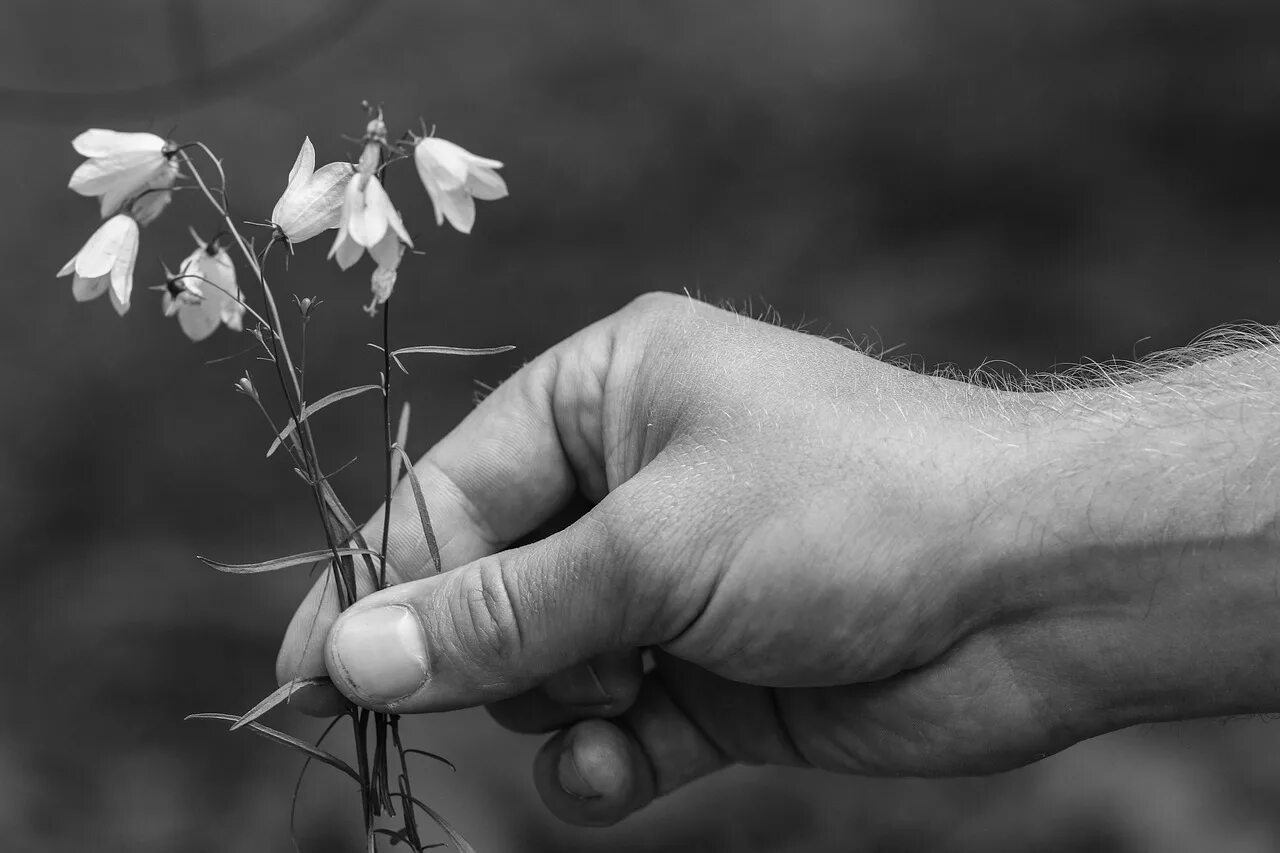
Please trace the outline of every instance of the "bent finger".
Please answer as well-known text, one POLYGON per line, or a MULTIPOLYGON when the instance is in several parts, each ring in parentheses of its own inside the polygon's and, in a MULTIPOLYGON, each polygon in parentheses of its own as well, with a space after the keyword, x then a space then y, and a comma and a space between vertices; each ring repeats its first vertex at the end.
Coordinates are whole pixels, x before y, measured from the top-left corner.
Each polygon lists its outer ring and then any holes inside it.
MULTIPOLYGON (((507 380, 415 465, 415 472, 438 539, 441 570, 448 570, 494 553, 543 524, 569 501, 581 483, 601 497, 605 488, 601 437, 583 425, 599 424, 603 382, 613 350, 609 337, 615 332, 608 321, 601 321, 544 353, 507 380), (575 415, 562 425, 566 411, 575 415)), ((340 609, 333 585, 321 577, 295 614, 286 633, 276 662, 279 682, 325 674, 323 642, 340 609)), ((436 572, 412 490, 406 476, 393 495, 387 529, 388 581, 396 583, 425 577, 436 572)), ((383 540, 385 506, 374 515, 361 531, 369 547, 378 550, 383 540)), ((359 593, 365 594, 373 588, 366 581, 359 593)))
POLYGON ((529 734, 553 731, 583 719, 614 717, 627 711, 634 703, 640 688, 642 672, 640 651, 633 650, 598 656, 587 662, 559 672, 533 690, 486 706, 489 713, 499 724, 512 731, 529 734))
POLYGON ((579 825, 602 826, 614 824, 659 797, 731 764, 729 756, 710 738, 705 730, 682 708, 658 678, 650 676, 645 679, 633 709, 615 720, 592 719, 580 722, 552 738, 537 755, 534 766, 535 784, 547 807, 562 820, 579 825))

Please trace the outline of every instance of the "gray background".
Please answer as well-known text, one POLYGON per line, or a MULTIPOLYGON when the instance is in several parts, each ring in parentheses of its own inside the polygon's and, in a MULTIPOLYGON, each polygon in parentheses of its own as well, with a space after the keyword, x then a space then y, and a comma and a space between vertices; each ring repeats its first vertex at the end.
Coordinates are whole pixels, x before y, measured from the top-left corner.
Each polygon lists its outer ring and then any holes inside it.
MULTIPOLYGON (((96 226, 95 205, 65 190, 77 131, 99 125, 204 140, 225 157, 240 217, 266 219, 304 134, 315 139, 322 162, 353 154, 362 97, 383 101, 394 129, 437 122, 441 135, 506 162, 512 198, 482 207, 473 237, 436 229, 410 169, 389 182, 425 256, 407 261, 396 296, 399 343, 516 344, 519 352, 489 360, 434 361, 414 371, 412 451, 419 453, 469 409, 477 382, 496 384, 525 358, 647 289, 689 290, 881 345, 929 366, 1007 361, 1026 370, 1181 345, 1212 325, 1245 318, 1273 322, 1280 241, 1280 6, 1259 0, 969 0, 737 0, 381 2, 8 0, 0 6, 0 267, 5 277, 0 327, 0 542, 6 544, 0 618, 4 721, 0 736, 0 848, 17 851, 273 851, 289 849, 285 815, 298 758, 263 742, 180 719, 188 711, 245 709, 270 688, 277 639, 307 581, 302 572, 245 580, 207 571, 192 554, 249 560, 316 546, 310 500, 284 464, 262 464, 263 428, 230 386, 240 364, 203 365, 245 345, 225 331, 196 347, 159 316, 159 296, 143 290, 187 252, 186 222, 214 231, 203 204, 186 194, 143 236, 134 311, 120 321, 105 300, 78 306, 55 272, 96 226)), ((1151 727, 1101 738, 1017 773, 980 780, 876 781, 788 771, 738 770, 699 784, 612 831, 568 830, 543 814, 527 777, 535 741, 501 732, 478 711, 414 720, 411 739, 456 761, 460 773, 425 767, 416 785, 486 852, 505 850, 1050 850, 1255 851, 1280 847, 1280 729, 1261 720, 1151 727)), ((327 299, 314 328, 328 343, 312 360, 315 380, 335 389, 376 375, 375 326, 361 315, 369 267, 343 278, 323 262, 324 239, 302 248, 282 289, 327 299)), ((363 455, 337 482, 358 516, 379 500, 378 423, 367 402, 331 409, 318 436, 330 466, 363 455)), ((358 850, 355 794, 337 774, 313 772, 301 802, 304 851, 358 850)), ((283 712, 274 722, 313 735, 318 724, 283 712)))

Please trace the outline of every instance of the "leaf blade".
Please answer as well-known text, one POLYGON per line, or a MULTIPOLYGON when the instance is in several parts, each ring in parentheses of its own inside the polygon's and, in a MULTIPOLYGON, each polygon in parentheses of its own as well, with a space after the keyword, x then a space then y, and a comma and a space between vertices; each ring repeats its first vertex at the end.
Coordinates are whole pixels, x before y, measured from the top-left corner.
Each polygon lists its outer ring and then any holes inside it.
POLYGON ((414 497, 424 535, 437 573, 442 572, 442 565, 438 546, 420 482, 412 463, 402 447, 397 444, 392 447, 398 454, 405 467, 405 475, 409 480, 414 497))
POLYGON ((408 354, 429 354, 467 356, 475 356, 499 354, 511 351, 516 348, 512 345, 506 345, 492 347, 474 348, 443 346, 416 346, 396 349, 391 354, 394 358, 408 354))
POLYGON ((297 420, 292 420, 281 431, 271 445, 266 454, 269 459, 274 454, 284 440, 288 439, 296 430, 300 422, 304 422, 313 415, 332 404, 371 390, 381 390, 381 384, 367 384, 359 386, 355 386, 330 393, 316 402, 305 405, 297 420))
POLYGON ((410 797, 402 793, 393 795, 408 801, 422 809, 448 836, 461 853, 476 853, 475 848, 462 836, 460 832, 441 815, 416 797, 410 797))
POLYGON ((427 757, 435 760, 443 764, 456 772, 457 768, 452 762, 440 755, 424 750, 413 748, 404 750, 405 755, 415 754, 427 757))
MULTIPOLYGON (((332 557, 335 553, 333 549, 322 549, 256 563, 240 564, 223 563, 201 556, 196 556, 199 560, 217 571, 234 574, 252 574, 269 572, 298 565, 309 564, 332 557)), ((338 557, 365 555, 374 555, 378 553, 365 548, 340 548, 335 550, 338 557)))
MULTIPOLYGON (((407 400, 402 407, 397 430, 396 445, 402 447, 406 446, 411 411, 410 404, 407 400)), ((402 462, 397 456, 391 463, 391 480, 393 492, 398 484, 402 474, 402 462)))
POLYGON ((311 678, 294 679, 281 686, 266 697, 238 719, 231 727, 230 731, 235 731, 265 714, 280 704, 288 701, 295 692, 306 687, 332 683, 330 678, 325 676, 311 678))
MULTIPOLYGON (((281 745, 291 748, 337 769, 349 776, 359 784, 363 784, 361 778, 355 770, 335 755, 299 739, 256 722, 247 723, 248 729, 265 738, 281 745)), ((234 715, 217 713, 199 713, 189 715, 183 720, 213 720, 234 723, 239 719, 234 715)))

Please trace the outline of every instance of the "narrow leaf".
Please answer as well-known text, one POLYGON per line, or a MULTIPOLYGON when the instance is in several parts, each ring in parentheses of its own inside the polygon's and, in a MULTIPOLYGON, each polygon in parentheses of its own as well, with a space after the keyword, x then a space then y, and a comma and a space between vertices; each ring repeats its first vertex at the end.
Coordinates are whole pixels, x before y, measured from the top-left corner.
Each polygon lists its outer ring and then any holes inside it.
POLYGON ((413 492, 423 532, 437 573, 442 570, 441 558, 419 479, 411 461, 401 446, 397 444, 392 447, 399 455, 402 461, 413 492))
POLYGON ((392 353, 393 357, 409 354, 433 354, 467 356, 474 356, 498 354, 514 350, 515 346, 507 345, 494 347, 478 348, 470 348, 443 346, 419 346, 396 349, 392 353))
MULTIPOLYGON (((410 417, 410 404, 406 401, 402 407, 397 433, 396 445, 402 447, 406 446, 410 417)), ((402 472, 402 462, 397 455, 392 461, 391 476, 392 490, 398 485, 402 472)))
POLYGON ((402 843, 408 843, 406 839, 406 831, 403 829, 395 831, 385 828, 378 828, 371 831, 375 835, 383 835, 391 839, 391 846, 396 846, 402 843))
POLYGON ((272 456, 283 441, 293 434, 299 422, 304 421, 319 411, 337 402, 371 390, 380 390, 381 386, 376 383, 352 387, 334 392, 313 403, 306 404, 297 421, 291 421, 278 435, 267 452, 267 457, 272 456))
POLYGON ((294 693, 305 687, 332 683, 328 677, 315 677, 303 679, 294 679, 278 688, 238 719, 235 724, 230 727, 232 731, 236 730, 260 717, 278 705, 289 700, 294 693))
POLYGON ((373 830, 373 835, 382 835, 391 839, 391 846, 394 847, 399 844, 404 843, 417 853, 446 846, 442 843, 437 843, 421 846, 416 846, 408 839, 406 830, 402 829, 394 831, 386 828, 378 828, 373 830))
POLYGON ((457 768, 452 762, 440 755, 420 749, 408 749, 404 750, 404 755, 415 754, 424 756, 435 760, 447 766, 452 770, 456 772, 457 768))
POLYGON ((407 797, 403 794, 393 794, 411 802, 422 810, 446 833, 461 853, 476 853, 475 848, 440 814, 415 797, 407 797))
MULTIPOLYGON (((409 374, 408 370, 400 360, 395 351, 390 354, 390 358, 405 375, 409 374)), ((369 343, 366 345, 380 352, 387 352, 383 347, 373 343, 369 343)))
MULTIPOLYGON (((308 756, 331 766, 343 772, 355 780, 359 785, 363 782, 355 770, 339 758, 328 752, 296 738, 255 722, 247 723, 247 728, 267 739, 300 752, 308 756)), ((217 720, 236 724, 238 718, 233 715, 216 713, 189 714, 184 720, 217 720)))
MULTIPOLYGON (((293 566, 313 563, 334 556, 334 550, 324 549, 297 554, 259 563, 241 564, 227 564, 198 556, 197 558, 209 566, 219 571, 236 574, 248 574, 268 572, 293 566)), ((365 548, 336 548, 337 557, 364 555, 374 555, 378 553, 365 548)))

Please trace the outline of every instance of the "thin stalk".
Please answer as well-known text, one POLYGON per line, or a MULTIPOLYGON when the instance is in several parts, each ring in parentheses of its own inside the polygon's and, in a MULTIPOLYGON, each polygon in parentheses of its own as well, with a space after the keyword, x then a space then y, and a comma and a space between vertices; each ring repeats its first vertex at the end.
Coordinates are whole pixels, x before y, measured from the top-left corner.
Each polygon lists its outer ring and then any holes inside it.
POLYGON ((399 734, 399 717, 395 715, 387 715, 393 743, 398 754, 401 771, 399 779, 400 792, 403 797, 404 813, 403 817, 407 839, 415 850, 421 849, 422 845, 421 840, 412 806, 413 797, 409 777, 409 770, 405 751, 399 734))
MULTIPOLYGON (((222 217, 224 224, 261 286, 271 337, 271 349, 277 376, 293 422, 301 456, 311 487, 313 497, 333 560, 332 567, 342 608, 348 606, 357 599, 353 561, 347 569, 338 553, 334 530, 336 519, 327 507, 325 490, 320 486, 324 479, 309 422, 300 416, 305 400, 301 379, 293 364, 278 306, 265 276, 262 263, 254 255, 232 220, 226 203, 225 176, 220 163, 208 148, 201 143, 201 147, 217 168, 221 177, 223 204, 218 202, 202 175, 185 151, 181 155, 206 198, 222 217)), ((367 836, 372 836, 374 805, 371 792, 366 740, 368 712, 364 711, 352 716, 357 750, 360 760, 362 812, 367 836)), ((263 255, 264 262, 270 247, 270 243, 263 255)))
POLYGON ((387 301, 383 307, 382 340, 383 364, 382 376, 384 433, 385 443, 385 488, 382 542, 380 550, 380 569, 379 586, 384 589, 387 584, 387 559, 393 478, 393 466, 399 463, 395 455, 391 416, 391 351, 389 339, 389 319, 391 302, 387 301))
MULTIPOLYGON (((277 436, 282 432, 256 393, 249 396, 262 414, 273 434, 277 436)), ((296 443, 296 437, 291 434, 286 441, 285 445, 292 459, 299 468, 305 468, 305 463, 300 454, 300 450, 296 443)))
POLYGON ((364 827, 367 835, 372 831, 375 812, 375 800, 372 794, 367 739, 369 711, 364 708, 352 712, 353 730, 357 759, 358 771, 363 781, 361 785, 364 827))
POLYGON ((298 382, 300 392, 305 395, 305 385, 307 358, 307 334, 309 323, 309 317, 304 314, 300 332, 300 351, 298 373, 299 371, 298 382))
MULTIPOLYGON (((276 365, 276 371, 298 435, 312 488, 313 496, 333 559, 333 569, 340 582, 338 586, 344 609, 356 600, 357 595, 353 570, 346 572, 338 553, 331 520, 318 484, 322 474, 308 422, 300 417, 300 410, 305 404, 302 389, 283 330, 283 325, 275 298, 265 276, 262 265, 250 249, 231 218, 227 205, 219 202, 186 151, 179 151, 180 155, 189 168, 193 177, 210 203, 221 216, 226 230, 232 237, 261 286, 270 328, 272 352, 276 365), (288 392, 291 383, 294 395, 288 392)), ((218 159, 204 143, 196 143, 216 166, 221 177, 222 195, 225 201, 225 174, 218 159)))

